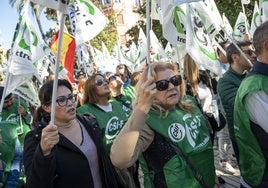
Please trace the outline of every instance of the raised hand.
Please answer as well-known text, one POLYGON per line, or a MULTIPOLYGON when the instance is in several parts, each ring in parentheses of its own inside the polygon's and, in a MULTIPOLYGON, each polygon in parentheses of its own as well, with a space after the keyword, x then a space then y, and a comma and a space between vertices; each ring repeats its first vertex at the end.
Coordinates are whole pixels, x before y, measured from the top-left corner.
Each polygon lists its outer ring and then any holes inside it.
POLYGON ((41 141, 40 146, 41 144, 41 148, 43 152, 43 153, 45 156, 50 154, 53 148, 59 141, 59 136, 58 129, 56 125, 50 123, 42 130, 41 141))

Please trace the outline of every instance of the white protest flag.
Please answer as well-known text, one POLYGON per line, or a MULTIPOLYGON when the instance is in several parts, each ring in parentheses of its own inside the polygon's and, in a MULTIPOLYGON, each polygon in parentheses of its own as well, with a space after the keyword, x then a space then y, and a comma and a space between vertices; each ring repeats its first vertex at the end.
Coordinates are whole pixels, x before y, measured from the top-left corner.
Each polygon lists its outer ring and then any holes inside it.
POLYGON ((250 0, 241 0, 242 4, 250 4, 250 0))
POLYGON ((105 16, 91 1, 87 0, 74 0, 74 6, 69 5, 68 7, 69 13, 70 22, 72 26, 72 31, 75 37, 77 45, 89 41, 101 32, 109 22, 109 21, 105 16))
POLYGON ((203 0, 172 0, 174 1, 174 5, 179 5, 185 3, 198 2, 203 0))
POLYGON ((7 84, 7 93, 11 92, 20 85, 26 81, 31 79, 33 75, 41 81, 34 63, 45 56, 45 52, 43 50, 44 44, 40 38, 37 34, 34 28, 31 23, 28 13, 29 13, 29 3, 25 3, 20 16, 18 26, 16 32, 15 39, 12 48, 12 53, 10 57, 10 61, 9 70, 10 78, 7 84))
POLYGON ((143 31, 141 27, 139 30, 138 46, 137 46, 140 59, 140 63, 146 60, 147 52, 147 39, 144 32, 143 31))
POLYGON ((151 19, 155 20, 159 20, 161 24, 163 23, 162 20, 163 22, 162 15, 162 11, 160 5, 160 0, 152 0, 151 3, 151 19))
POLYGON ((136 44, 132 41, 132 42, 127 53, 126 54, 128 60, 134 64, 136 63, 139 57, 138 58, 138 54, 139 56, 136 44))
MULTIPOLYGON (((92 60, 90 56, 90 52, 89 51, 88 46, 84 45, 86 44, 85 43, 78 45, 76 48, 77 52, 78 66, 80 68, 84 68, 86 72, 88 75, 92 75, 94 71, 93 61, 92 60)), ((93 55, 92 53, 91 55, 93 55)))
POLYGON ((163 14, 163 28, 162 26, 163 32, 163 36, 174 46, 178 45, 182 47, 182 49, 185 49, 186 39, 186 25, 185 27, 186 21, 186 4, 180 5, 181 6, 176 6, 172 5, 172 0, 168 0, 167 2, 163 2, 161 3, 161 7, 163 14))
MULTIPOLYGON (((225 15, 224 12, 222 16, 223 24, 223 28, 225 29, 226 33, 223 34, 227 35, 226 34, 229 36, 231 36, 233 32, 233 29, 228 19, 225 15)), ((225 38, 227 38, 229 37, 225 36, 225 38)))
MULTIPOLYGON (((246 23, 249 23, 246 20, 246 19, 245 15, 241 12, 240 12, 236 21, 233 31, 233 38, 238 41, 242 41, 244 40, 244 36, 246 33, 246 23)), ((247 27, 249 28, 248 25, 247 27)))
POLYGON ((67 6, 69 2, 69 0, 30 0, 34 3, 36 3, 52 9, 58 10, 65 14, 69 13, 67 11, 67 6))
POLYGON ((213 47, 210 39, 202 21, 198 14, 192 6, 194 5, 188 5, 187 8, 187 20, 186 45, 186 49, 189 55, 192 57, 199 67, 202 67, 211 71, 216 74, 220 74, 220 65, 218 61, 217 62, 217 57, 215 51, 213 47))
POLYGON ((254 33, 254 32, 256 29, 261 23, 260 11, 258 5, 257 1, 255 1, 253 14, 252 17, 251 23, 250 30, 249 32, 252 37, 254 33))
POLYGON ((197 11, 204 24, 205 28, 209 35, 212 40, 216 34, 221 30, 222 20, 221 14, 220 14, 218 9, 214 1, 215 0, 205 0, 200 2, 194 3, 192 3, 197 11))
POLYGON ((110 53, 109 52, 104 42, 102 40, 101 45, 102 43, 102 49, 103 59, 111 59, 110 53))
POLYGON ((38 74, 42 81, 46 78, 45 77, 49 75, 48 68, 50 63, 47 57, 46 56, 44 57, 38 61, 37 61, 34 63, 36 68, 37 68, 38 74))
POLYGON ((153 55, 152 53, 151 55, 154 60, 155 61, 157 62, 162 61, 167 59, 167 56, 165 54, 162 44, 161 44, 153 31, 154 30, 150 30, 151 46, 151 47, 155 54, 153 55))
POLYGON ((38 92, 39 88, 37 88, 31 80, 26 80, 25 83, 24 83, 18 87, 12 92, 15 94, 16 94, 21 97, 25 100, 29 102, 34 106, 36 107, 40 105, 40 102, 38 96, 38 92))
POLYGON ((172 59, 172 55, 173 57, 175 53, 175 49, 171 47, 170 43, 168 42, 164 50, 166 55, 170 61, 172 59))
POLYGON ((268 20, 268 0, 260 0, 261 7, 259 7, 262 11, 261 10, 262 14, 261 16, 262 22, 262 23, 268 20))
POLYGON ((123 58, 123 54, 121 50, 122 50, 121 46, 119 41, 117 41, 117 42, 114 46, 112 50, 111 57, 114 59, 119 60, 117 61, 122 62, 124 57, 123 58))

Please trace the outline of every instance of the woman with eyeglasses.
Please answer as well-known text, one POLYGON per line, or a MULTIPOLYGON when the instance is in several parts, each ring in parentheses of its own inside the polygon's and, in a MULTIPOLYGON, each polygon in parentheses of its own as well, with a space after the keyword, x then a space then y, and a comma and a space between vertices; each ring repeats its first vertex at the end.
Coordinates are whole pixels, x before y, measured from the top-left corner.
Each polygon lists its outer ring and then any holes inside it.
POLYGON ((144 174, 144 188, 161 188, 166 187, 170 188, 187 187, 214 187, 215 181, 215 171, 213 155, 213 150, 208 131, 206 127, 204 118, 193 99, 184 95, 185 89, 182 78, 173 64, 161 62, 150 64, 150 72, 148 76, 148 66, 141 76, 136 88, 137 92, 137 100, 133 108, 132 114, 112 145, 110 156, 113 164, 119 168, 125 168, 132 165, 138 158, 144 174))
MULTIPOLYGON (((85 84, 84 91, 84 95, 82 104, 77 110, 77 114, 91 114, 95 116, 103 135, 102 139, 108 153, 110 153, 110 149, 113 142, 118 134, 125 124, 128 118, 129 113, 127 109, 125 109, 121 103, 117 101, 109 101, 111 95, 111 91, 108 85, 108 80, 101 74, 94 74, 88 78, 85 84)), ((128 173, 125 169, 121 172, 129 177, 127 184, 127 187, 131 187, 134 183, 132 177, 130 177, 128 173)))
POLYGON ((96 121, 92 116, 78 116, 76 113, 76 98, 72 91, 72 85, 66 80, 58 80, 58 84, 55 109, 55 120, 53 125, 50 121, 51 105, 53 88, 53 80, 44 84, 39 91, 40 106, 35 113, 35 127, 32 131, 28 133, 25 139, 23 158, 26 176, 26 188, 69 188, 78 187, 80 188, 97 187, 101 188, 106 187, 120 187, 117 182, 117 176, 102 142, 101 133, 96 121))

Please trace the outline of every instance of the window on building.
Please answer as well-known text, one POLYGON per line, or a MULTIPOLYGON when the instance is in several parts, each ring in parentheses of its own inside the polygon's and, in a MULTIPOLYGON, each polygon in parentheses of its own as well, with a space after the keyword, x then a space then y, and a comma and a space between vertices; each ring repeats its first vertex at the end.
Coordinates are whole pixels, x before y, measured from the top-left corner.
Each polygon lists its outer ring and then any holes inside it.
POLYGON ((123 14, 118 14, 117 17, 117 24, 124 24, 123 14))
POLYGON ((121 3, 121 0, 114 0, 115 3, 121 3))

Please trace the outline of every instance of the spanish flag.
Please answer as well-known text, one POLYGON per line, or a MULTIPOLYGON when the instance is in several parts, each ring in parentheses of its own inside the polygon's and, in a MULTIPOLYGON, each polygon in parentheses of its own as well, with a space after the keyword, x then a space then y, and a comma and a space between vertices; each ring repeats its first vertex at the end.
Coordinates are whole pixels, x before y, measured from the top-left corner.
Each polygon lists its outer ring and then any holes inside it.
MULTIPOLYGON (((74 62, 75 50, 76 44, 75 46, 75 41, 74 37, 69 34, 64 32, 63 34, 62 43, 62 47, 61 51, 60 62, 65 68, 68 72, 68 77, 70 82, 74 83, 74 62)), ((59 31, 58 31, 53 39, 52 39, 50 47, 54 54, 57 54, 58 43, 59 35, 59 31)))

